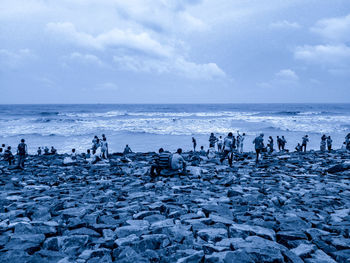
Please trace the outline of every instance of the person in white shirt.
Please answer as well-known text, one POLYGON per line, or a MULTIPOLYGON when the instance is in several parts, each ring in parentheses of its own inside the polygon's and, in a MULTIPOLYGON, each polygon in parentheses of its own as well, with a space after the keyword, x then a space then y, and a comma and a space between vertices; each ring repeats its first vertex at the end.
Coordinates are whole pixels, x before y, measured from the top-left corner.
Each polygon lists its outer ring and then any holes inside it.
POLYGON ((182 150, 183 149, 179 148, 176 153, 172 155, 171 162, 171 168, 174 170, 180 170, 184 173, 186 173, 186 163, 184 159, 181 154, 182 154, 182 150))

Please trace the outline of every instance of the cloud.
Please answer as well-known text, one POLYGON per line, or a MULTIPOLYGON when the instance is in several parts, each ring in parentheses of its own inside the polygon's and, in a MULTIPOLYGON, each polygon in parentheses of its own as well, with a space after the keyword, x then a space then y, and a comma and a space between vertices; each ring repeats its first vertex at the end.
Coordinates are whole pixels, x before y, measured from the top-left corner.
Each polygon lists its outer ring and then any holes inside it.
POLYGON ((279 21, 271 23, 270 26, 271 28, 276 29, 298 29, 302 27, 296 22, 291 22, 284 20, 283 21, 279 21))
POLYGON ((192 62, 188 61, 182 57, 174 57, 167 59, 152 59, 143 57, 127 56, 114 56, 114 60, 117 65, 121 69, 137 72, 155 72, 159 74, 175 74, 189 78, 194 79, 205 79, 209 80, 217 78, 222 78, 226 76, 225 72, 221 69, 214 63, 199 64, 192 62))
POLYGON ((80 46, 99 50, 103 50, 107 48, 124 48, 141 51, 151 55, 162 56, 169 56, 172 52, 170 47, 161 45, 159 42, 151 38, 151 36, 145 32, 137 33, 133 32, 130 30, 122 30, 117 28, 98 35, 97 36, 76 30, 75 26, 69 22, 63 23, 47 23, 47 29, 55 34, 58 34, 65 37, 65 41, 71 42, 80 46))
POLYGON ((107 82, 100 84, 95 87, 95 90, 100 91, 115 91, 119 90, 119 87, 114 83, 110 82, 107 82))
POLYGON ((73 54, 72 52, 68 58, 71 60, 80 62, 86 64, 91 64, 96 65, 101 67, 105 66, 105 62, 104 64, 101 59, 94 55, 90 54, 82 54, 78 52, 74 52, 73 54))
POLYGON ((319 20, 310 30, 326 39, 326 40, 334 42, 343 43, 349 41, 350 41, 350 13, 349 15, 342 17, 332 18, 319 20))
POLYGON ((295 72, 293 70, 289 69, 285 69, 281 70, 275 74, 277 78, 282 79, 280 80, 297 81, 299 78, 295 72))
POLYGON ((313 63, 332 64, 332 65, 348 63, 348 61, 350 58, 350 47, 343 44, 337 45, 321 45, 311 46, 307 45, 295 48, 294 57, 297 59, 302 60, 313 63))
POLYGON ((36 57, 34 53, 29 49, 20 49, 17 51, 13 51, 6 49, 0 49, 0 68, 9 69, 15 69, 20 67, 24 65, 24 64, 27 60, 32 59, 36 57))

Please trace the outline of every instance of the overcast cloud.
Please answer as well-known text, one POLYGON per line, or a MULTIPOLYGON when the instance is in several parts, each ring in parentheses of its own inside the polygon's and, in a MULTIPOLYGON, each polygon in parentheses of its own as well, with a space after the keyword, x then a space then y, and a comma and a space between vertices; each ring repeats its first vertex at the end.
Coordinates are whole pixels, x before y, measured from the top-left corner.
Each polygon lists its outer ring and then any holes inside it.
POLYGON ((2 0, 0 11, 0 88, 2 103, 175 103, 306 102, 350 102, 349 90, 350 76, 350 2, 346 0, 283 0, 127 0, 45 0, 2 0))

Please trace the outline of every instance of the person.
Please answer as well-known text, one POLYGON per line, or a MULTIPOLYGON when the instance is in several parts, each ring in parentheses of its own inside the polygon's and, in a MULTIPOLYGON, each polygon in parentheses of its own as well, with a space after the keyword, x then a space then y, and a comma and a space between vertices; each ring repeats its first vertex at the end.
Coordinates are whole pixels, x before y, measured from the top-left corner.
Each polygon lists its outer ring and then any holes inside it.
POLYGON ((214 134, 215 133, 211 133, 210 137, 209 138, 209 147, 214 147, 215 149, 215 144, 217 141, 217 139, 214 134))
POLYGON ((332 148, 332 141, 331 136, 328 136, 326 140, 328 151, 331 152, 332 148))
POLYGON ((204 156, 207 154, 205 150, 204 151, 204 146, 201 146, 200 149, 199 155, 204 156))
POLYGON ((90 159, 91 155, 91 153, 90 149, 87 149, 87 152, 85 156, 86 159, 90 159))
POLYGON ((239 153, 243 153, 243 146, 246 134, 244 132, 241 136, 240 134, 240 139, 239 143, 237 140, 237 145, 238 151, 239 153))
POLYGON ((259 161, 259 154, 263 151, 264 147, 264 138, 263 140, 264 134, 262 133, 253 140, 253 144, 255 144, 256 158, 256 163, 260 162, 259 161))
POLYGON ((281 138, 278 136, 277 137, 278 150, 281 151, 283 142, 281 138))
POLYGON ((307 144, 309 141, 308 135, 305 135, 302 139, 302 148, 304 152, 306 152, 307 144))
POLYGON ((97 135, 95 135, 93 140, 92 141, 92 153, 95 154, 97 149, 100 145, 100 141, 97 135))
POLYGON ((71 158, 72 160, 76 160, 77 159, 77 155, 76 150, 74 147, 71 151, 71 158))
POLYGON ((49 155, 50 153, 49 152, 49 148, 46 146, 45 145, 44 151, 44 155, 49 155))
POLYGON ((327 136, 325 134, 321 137, 320 150, 321 152, 325 152, 326 148, 326 142, 327 136))
POLYGON ((232 132, 230 132, 224 140, 223 152, 222 159, 221 157, 220 161, 222 164, 226 157, 228 157, 228 161, 230 166, 232 166, 232 161, 233 157, 232 150, 233 150, 234 138, 232 132))
POLYGON ((295 149, 297 152, 301 152, 302 151, 302 147, 299 142, 295 148, 295 149))
POLYGON ((37 153, 39 157, 42 153, 42 151, 41 147, 38 147, 37 153))
POLYGON ((193 149, 195 153, 196 149, 197 143, 195 138, 193 137, 192 136, 193 149))
POLYGON ((215 148, 214 147, 210 147, 207 152, 207 155, 208 159, 212 159, 215 158, 216 154, 215 152, 215 148))
POLYGON ((124 149, 123 154, 127 154, 132 153, 132 151, 130 147, 127 145, 129 144, 127 144, 124 149))
POLYGON ((184 159, 181 154, 182 154, 182 149, 180 148, 178 149, 177 149, 176 153, 173 154, 171 160, 171 169, 176 170, 181 170, 182 173, 186 173, 186 163, 184 159))
POLYGON ((274 141, 272 137, 273 136, 269 136, 268 145, 270 154, 271 153, 274 151, 274 141))
POLYGON ((54 155, 58 152, 57 151, 52 145, 51 150, 51 154, 54 155))
POLYGON ((349 132, 345 138, 346 150, 350 150, 350 134, 349 132))
POLYGON ((107 159, 108 157, 108 145, 106 137, 105 137, 103 133, 102 138, 103 136, 101 143, 101 151, 102 155, 100 156, 104 159, 107 159))
POLYGON ((24 139, 21 139, 21 141, 17 148, 18 162, 18 168, 24 169, 24 164, 27 152, 27 146, 24 139))
POLYGON ((219 138, 217 142, 218 150, 218 152, 222 152, 223 144, 223 140, 222 136, 219 136, 219 138))
POLYGON ((161 172, 161 170, 170 168, 170 158, 171 154, 169 152, 165 152, 163 148, 160 148, 156 157, 153 164, 151 165, 150 174, 153 179, 157 174, 159 176, 161 172))
POLYGON ((0 156, 2 156, 4 154, 3 149, 4 148, 0 147, 0 156))
POLYGON ((285 146, 287 142, 284 136, 283 135, 281 139, 282 145, 281 145, 283 152, 285 150, 285 146))
POLYGON ((343 142, 342 146, 341 146, 340 150, 344 152, 347 150, 346 147, 346 142, 343 142))
POLYGON ((11 150, 11 146, 8 146, 3 155, 3 157, 4 161, 8 161, 9 165, 15 164, 15 158, 12 153, 11 150))

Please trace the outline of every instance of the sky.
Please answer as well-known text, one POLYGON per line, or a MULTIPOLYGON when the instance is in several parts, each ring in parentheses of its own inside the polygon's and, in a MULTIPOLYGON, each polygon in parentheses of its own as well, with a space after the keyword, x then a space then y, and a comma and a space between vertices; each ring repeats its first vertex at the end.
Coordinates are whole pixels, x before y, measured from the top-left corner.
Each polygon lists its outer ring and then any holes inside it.
POLYGON ((0 104, 25 103, 299 103, 350 102, 350 0, 136 0, 0 0, 0 104))

